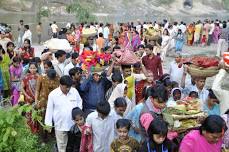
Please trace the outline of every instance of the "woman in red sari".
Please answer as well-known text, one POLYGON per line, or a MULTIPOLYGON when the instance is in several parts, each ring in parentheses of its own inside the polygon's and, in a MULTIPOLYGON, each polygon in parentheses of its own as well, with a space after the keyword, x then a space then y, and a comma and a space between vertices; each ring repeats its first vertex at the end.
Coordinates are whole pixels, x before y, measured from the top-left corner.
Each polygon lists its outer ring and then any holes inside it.
POLYGON ((23 48, 20 48, 20 54, 21 58, 23 61, 23 65, 25 65, 29 63, 31 59, 35 57, 34 49, 35 48, 31 47, 31 43, 29 39, 25 39, 24 41, 24 45, 23 48))
MULTIPOLYGON (((22 81, 22 93, 24 94, 25 98, 25 103, 32 105, 35 101, 35 94, 37 81, 39 76, 38 71, 38 69, 36 63, 30 63, 29 66, 29 71, 25 76, 22 81)), ((27 122, 30 127, 32 132, 35 133, 38 131, 38 125, 36 121, 35 123, 32 119, 31 113, 28 113, 26 114, 27 118, 27 122)))
POLYGON ((146 88, 151 87, 155 85, 153 76, 152 72, 146 72, 149 74, 146 76, 146 80, 142 80, 136 84, 135 88, 136 100, 136 104, 138 104, 142 102, 143 102, 144 98, 143 93, 144 88, 146 88))

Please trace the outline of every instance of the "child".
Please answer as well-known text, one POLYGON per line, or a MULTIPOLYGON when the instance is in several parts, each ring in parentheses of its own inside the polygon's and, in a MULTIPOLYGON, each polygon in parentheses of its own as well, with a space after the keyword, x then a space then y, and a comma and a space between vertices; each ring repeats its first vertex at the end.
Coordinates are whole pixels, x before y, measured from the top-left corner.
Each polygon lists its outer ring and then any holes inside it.
POLYGON ((110 150, 110 145, 114 139, 115 137, 115 119, 110 113, 110 104, 106 101, 99 101, 97 104, 96 111, 89 114, 86 120, 86 124, 92 128, 93 144, 93 151, 96 152, 109 152, 110 150))
POLYGON ((168 127, 166 123, 166 122, 159 118, 156 118, 151 122, 147 132, 148 136, 148 139, 143 143, 142 147, 141 147, 139 152, 171 152, 173 151, 173 147, 172 143, 168 138, 167 140, 168 127))
POLYGON ((198 98, 198 93, 196 91, 192 91, 189 93, 189 97, 193 99, 198 99, 199 97, 198 98))
POLYGON ((68 134, 68 142, 66 150, 66 152, 92 152, 92 138, 89 134, 87 137, 85 133, 88 127, 86 126, 85 125, 85 115, 81 109, 77 107, 72 109, 72 119, 73 119, 75 123, 76 124, 72 126, 68 134), (86 141, 87 139, 87 143, 86 141))
POLYGON ((130 129, 131 124, 129 120, 125 119, 119 119, 116 123, 116 127, 118 135, 118 138, 114 140, 111 144, 111 152, 120 152, 124 151, 133 152, 137 152, 139 149, 139 145, 138 141, 133 138, 128 136, 128 133, 130 129))
POLYGON ((167 103, 166 102, 167 107, 172 107, 176 106, 176 101, 180 100, 182 96, 182 90, 179 88, 176 88, 172 89, 171 97, 169 99, 167 103))
POLYGON ((218 103, 219 103, 218 99, 217 98, 211 89, 209 89, 209 93, 207 101, 204 105, 204 111, 209 115, 220 115, 220 108, 218 103))
POLYGON ((115 117, 119 119, 123 118, 124 116, 125 110, 126 112, 127 104, 126 99, 123 97, 118 97, 114 102, 114 110, 111 111, 112 115, 113 113, 115 117))

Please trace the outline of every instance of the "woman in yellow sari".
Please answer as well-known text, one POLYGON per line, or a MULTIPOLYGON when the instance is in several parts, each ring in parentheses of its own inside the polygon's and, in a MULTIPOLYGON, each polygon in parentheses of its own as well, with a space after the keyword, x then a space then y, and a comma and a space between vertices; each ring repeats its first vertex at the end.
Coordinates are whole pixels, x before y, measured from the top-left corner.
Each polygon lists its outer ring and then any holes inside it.
POLYGON ((190 46, 192 46, 193 42, 194 35, 195 29, 192 23, 188 26, 187 33, 187 44, 190 46))

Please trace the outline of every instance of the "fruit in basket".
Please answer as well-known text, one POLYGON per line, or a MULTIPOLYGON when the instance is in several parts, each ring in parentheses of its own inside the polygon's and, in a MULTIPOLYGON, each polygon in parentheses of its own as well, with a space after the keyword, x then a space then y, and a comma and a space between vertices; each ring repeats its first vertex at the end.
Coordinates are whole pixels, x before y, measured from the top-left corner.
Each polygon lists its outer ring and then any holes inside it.
POLYGON ((181 104, 177 105, 173 108, 181 111, 186 111, 186 106, 184 104, 181 104))

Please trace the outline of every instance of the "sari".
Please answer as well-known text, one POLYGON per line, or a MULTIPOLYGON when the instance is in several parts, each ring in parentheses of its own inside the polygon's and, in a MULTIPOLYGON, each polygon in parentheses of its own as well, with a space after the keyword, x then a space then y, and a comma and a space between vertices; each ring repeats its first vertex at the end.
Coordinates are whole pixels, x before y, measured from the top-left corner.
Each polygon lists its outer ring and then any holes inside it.
POLYGON ((194 35, 195 30, 193 25, 191 24, 190 24, 187 29, 187 44, 191 46, 193 45, 194 35))

